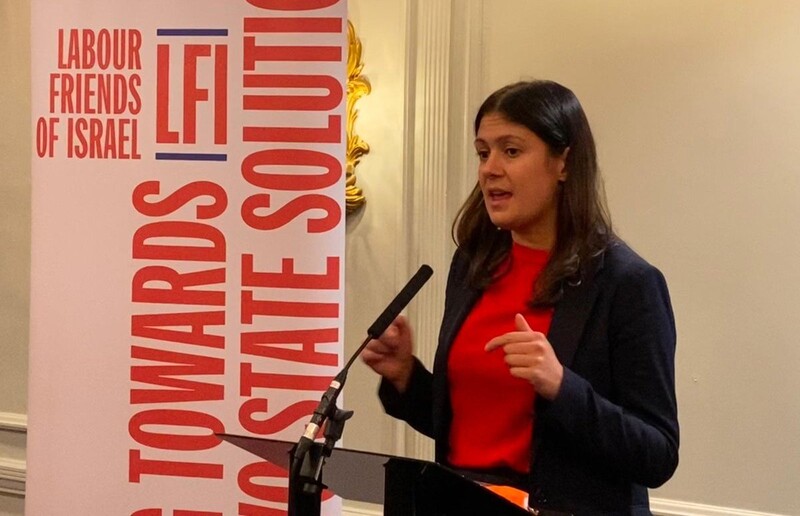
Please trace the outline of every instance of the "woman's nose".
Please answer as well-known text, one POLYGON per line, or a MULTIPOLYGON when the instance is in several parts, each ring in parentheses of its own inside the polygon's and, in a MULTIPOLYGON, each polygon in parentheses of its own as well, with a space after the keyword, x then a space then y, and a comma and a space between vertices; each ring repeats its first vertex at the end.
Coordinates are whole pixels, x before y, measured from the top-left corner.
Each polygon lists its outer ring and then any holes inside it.
POLYGON ((497 154, 493 152, 489 152, 487 156, 480 162, 479 167, 479 175, 484 176, 492 176, 499 175, 501 171, 499 161, 497 158, 497 154))

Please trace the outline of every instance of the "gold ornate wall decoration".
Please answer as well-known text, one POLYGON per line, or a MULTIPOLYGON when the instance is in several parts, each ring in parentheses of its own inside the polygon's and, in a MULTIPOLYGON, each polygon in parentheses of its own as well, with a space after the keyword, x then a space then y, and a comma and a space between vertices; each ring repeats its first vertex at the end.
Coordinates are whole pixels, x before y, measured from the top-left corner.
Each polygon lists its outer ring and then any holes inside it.
POLYGON ((347 136, 346 163, 346 213, 351 214, 364 205, 366 199, 362 191, 356 184, 357 180, 355 170, 360 161, 362 156, 368 153, 370 149, 368 144, 361 139, 355 132, 355 123, 358 113, 355 107, 356 102, 363 96, 369 94, 371 90, 371 86, 368 80, 361 74, 364 65, 361 60, 362 48, 360 40, 356 35, 353 24, 348 20, 348 57, 347 70, 348 74, 347 87, 347 117, 346 132, 347 136))

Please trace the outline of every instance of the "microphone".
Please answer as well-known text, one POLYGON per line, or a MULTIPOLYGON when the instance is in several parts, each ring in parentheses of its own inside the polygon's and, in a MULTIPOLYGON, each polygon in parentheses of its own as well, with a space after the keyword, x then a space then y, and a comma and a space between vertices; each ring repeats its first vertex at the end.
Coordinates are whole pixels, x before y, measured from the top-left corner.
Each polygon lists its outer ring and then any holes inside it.
MULTIPOLYGON (((431 267, 424 263, 416 273, 396 296, 384 311, 369 328, 367 332, 370 337, 376 339, 380 336, 405 307, 432 275, 433 271, 431 267)), ((360 354, 360 348, 357 354, 360 354)))
POLYGON ((331 410, 335 408, 336 400, 344 385, 349 368, 371 340, 379 337, 406 306, 433 274, 432 268, 424 263, 370 327, 367 332, 368 336, 352 356, 344 367, 335 377, 322 397, 297 445, 295 456, 295 460, 302 459, 316 437, 320 427, 329 416, 331 410))

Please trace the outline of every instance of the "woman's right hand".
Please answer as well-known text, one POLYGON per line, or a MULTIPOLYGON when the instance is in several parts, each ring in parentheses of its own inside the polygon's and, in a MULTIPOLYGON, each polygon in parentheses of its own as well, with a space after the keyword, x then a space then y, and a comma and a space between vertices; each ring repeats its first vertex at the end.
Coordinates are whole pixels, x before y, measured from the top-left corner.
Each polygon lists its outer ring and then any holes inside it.
POLYGON ((367 345, 361 354, 362 361, 387 380, 401 393, 406 390, 414 365, 412 330, 405 316, 400 315, 395 319, 378 339, 372 339, 367 345))

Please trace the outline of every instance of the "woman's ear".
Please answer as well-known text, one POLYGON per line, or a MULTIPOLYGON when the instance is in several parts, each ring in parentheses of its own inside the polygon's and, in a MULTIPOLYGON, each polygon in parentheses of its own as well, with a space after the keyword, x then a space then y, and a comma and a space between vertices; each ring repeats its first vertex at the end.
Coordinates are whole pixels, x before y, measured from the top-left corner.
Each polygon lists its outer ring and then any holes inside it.
POLYGON ((559 162, 559 171, 558 180, 561 182, 565 182, 567 178, 566 161, 570 149, 568 146, 561 154, 558 158, 559 162))

